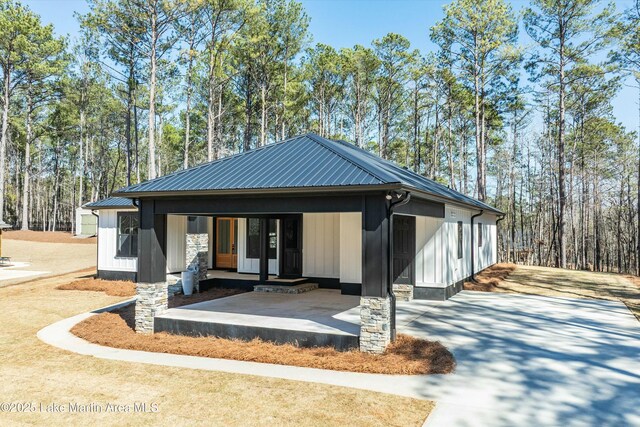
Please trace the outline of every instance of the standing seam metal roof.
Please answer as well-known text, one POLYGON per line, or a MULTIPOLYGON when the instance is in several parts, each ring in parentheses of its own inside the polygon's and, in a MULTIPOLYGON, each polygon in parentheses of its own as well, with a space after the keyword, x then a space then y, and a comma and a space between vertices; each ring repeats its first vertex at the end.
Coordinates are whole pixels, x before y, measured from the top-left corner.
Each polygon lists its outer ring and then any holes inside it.
POLYGON ((275 189, 370 186, 394 184, 423 191, 437 197, 501 214, 499 210, 383 159, 344 141, 335 141, 326 139, 314 134, 306 134, 183 170, 121 189, 114 193, 122 196, 144 194, 198 191, 275 189))
POLYGON ((134 208, 136 207, 131 199, 123 197, 110 197, 103 199, 83 205, 84 208, 93 209, 91 210, 104 209, 130 208, 134 208))

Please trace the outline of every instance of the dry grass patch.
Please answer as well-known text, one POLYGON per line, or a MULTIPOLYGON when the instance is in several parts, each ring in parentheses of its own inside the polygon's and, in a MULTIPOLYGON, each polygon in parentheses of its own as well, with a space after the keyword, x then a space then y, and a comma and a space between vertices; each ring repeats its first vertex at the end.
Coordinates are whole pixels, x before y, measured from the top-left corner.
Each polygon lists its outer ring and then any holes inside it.
POLYGON ((119 425, 153 426, 164 425, 181 426, 206 425, 243 426, 292 426, 299 427, 327 425, 374 426, 421 426, 434 406, 430 401, 362 390, 311 383, 237 374, 116 361, 72 353, 45 344, 36 337, 38 330, 59 320, 100 307, 122 301, 122 297, 109 296, 101 292, 63 292, 55 290, 56 286, 69 282, 82 275, 75 274, 62 277, 41 279, 32 283, 0 288, 0 378, 0 394, 4 401, 15 402, 100 404, 114 403, 131 405, 136 402, 158 403, 159 413, 130 412, 125 414, 116 412, 86 413, 6 412, 1 415, 2 425, 119 425))
POLYGON ((516 264, 506 263, 500 263, 492 266, 475 275, 475 281, 473 282, 468 281, 464 283, 464 289, 466 290, 488 292, 495 292, 500 285, 516 268, 516 264))
POLYGON ((597 299, 623 302, 640 321, 640 278, 615 273, 595 272, 547 267, 518 265, 510 274, 495 286, 488 289, 492 292, 571 298, 597 299))
POLYGON ((136 290, 135 283, 127 281, 113 281, 94 278, 87 278, 60 285, 55 289, 62 290, 71 290, 86 291, 103 292, 110 296, 125 297, 130 297, 136 295, 136 290))
POLYGON ((18 240, 34 242, 57 243, 91 244, 95 244, 97 240, 95 237, 79 238, 70 233, 64 232, 31 231, 29 230, 13 230, 3 232, 3 238, 10 240, 18 240))
POLYGON ((399 335, 396 341, 381 355, 366 354, 356 350, 346 351, 338 351, 331 347, 302 348, 291 344, 276 344, 256 339, 249 341, 211 337, 191 337, 160 333, 149 335, 138 334, 133 330, 134 316, 133 305, 111 313, 103 313, 89 318, 75 326, 71 332, 83 339, 101 345, 126 349, 256 362, 365 373, 414 375, 421 374, 444 374, 452 372, 455 366, 453 355, 441 344, 404 335, 399 335))

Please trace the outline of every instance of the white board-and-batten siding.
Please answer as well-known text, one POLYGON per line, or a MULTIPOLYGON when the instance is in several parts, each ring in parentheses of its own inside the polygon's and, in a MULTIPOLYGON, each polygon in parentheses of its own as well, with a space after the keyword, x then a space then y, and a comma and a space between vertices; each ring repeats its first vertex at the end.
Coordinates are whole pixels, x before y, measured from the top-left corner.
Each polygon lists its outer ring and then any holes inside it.
POLYGON ((347 212, 345 213, 313 213, 303 214, 303 276, 307 277, 330 278, 338 279, 342 283, 361 283, 362 267, 362 237, 361 212, 347 212))
MULTIPOLYGON (((98 269, 103 270, 133 272, 137 272, 137 257, 117 257, 117 217, 119 212, 136 212, 136 209, 122 210, 110 210, 99 210, 98 253, 98 269)), ((167 255, 167 273, 177 273, 185 270, 186 237, 187 223, 187 217, 180 215, 167 215, 167 243, 166 247, 167 255)))
POLYGON ((137 272, 137 257, 117 257, 117 218, 119 212, 136 212, 136 209, 120 210, 104 209, 106 210, 99 210, 98 227, 98 270, 103 270, 129 272, 137 272))
POLYGON ((340 213, 305 213, 303 216, 303 276, 308 277, 331 278, 339 278, 340 274, 340 213))
MULTIPOLYGON (((445 218, 437 218, 421 216, 416 216, 416 249, 415 268, 416 286, 435 287, 447 287, 471 276, 471 216, 478 212, 450 205, 445 205, 445 218), (463 236, 462 258, 458 258, 458 222, 462 222, 463 236)), ((497 238, 496 215, 490 214, 484 214, 474 219, 474 269, 476 273, 496 263, 497 259, 497 238), (482 224, 483 236, 482 245, 478 247, 478 223, 482 224)))
POLYGON ((474 269, 476 273, 496 263, 497 261, 497 233, 496 216, 491 214, 484 214, 474 219, 474 246, 474 269), (481 224, 482 230, 482 244, 478 246, 478 224, 481 224))
POLYGON ((167 238, 166 242, 167 260, 167 273, 176 273, 184 271, 186 268, 186 243, 187 217, 178 215, 167 215, 167 238))

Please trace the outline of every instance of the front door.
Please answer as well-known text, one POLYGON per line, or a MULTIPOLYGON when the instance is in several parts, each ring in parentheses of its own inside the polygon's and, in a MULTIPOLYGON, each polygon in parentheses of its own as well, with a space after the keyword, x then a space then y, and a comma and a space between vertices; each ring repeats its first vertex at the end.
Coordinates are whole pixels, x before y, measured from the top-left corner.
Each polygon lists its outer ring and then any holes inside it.
POLYGON ((237 218, 216 218, 216 268, 222 268, 237 269, 237 226, 238 222, 237 218))
POLYGON ((281 242, 282 252, 281 271, 280 276, 285 277, 300 277, 302 273, 302 216, 285 217, 281 221, 281 242))
POLYGON ((415 239, 416 235, 415 226, 415 217, 398 215, 393 215, 393 273, 394 283, 399 284, 414 284, 414 273, 413 262, 415 255, 415 239))

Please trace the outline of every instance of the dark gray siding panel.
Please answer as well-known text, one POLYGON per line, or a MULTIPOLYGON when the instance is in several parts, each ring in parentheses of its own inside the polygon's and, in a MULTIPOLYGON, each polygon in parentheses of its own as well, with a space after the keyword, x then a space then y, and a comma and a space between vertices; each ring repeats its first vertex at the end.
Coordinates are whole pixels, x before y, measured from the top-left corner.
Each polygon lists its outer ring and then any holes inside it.
POLYGON ((445 207, 443 203, 439 203, 420 199, 412 197, 409 203, 398 207, 394 209, 394 213, 410 215, 417 215, 441 218, 444 218, 445 214, 445 207))
POLYGON ((136 282, 137 274, 136 272, 132 272, 109 270, 98 270, 97 274, 98 278, 106 280, 118 280, 136 282))

